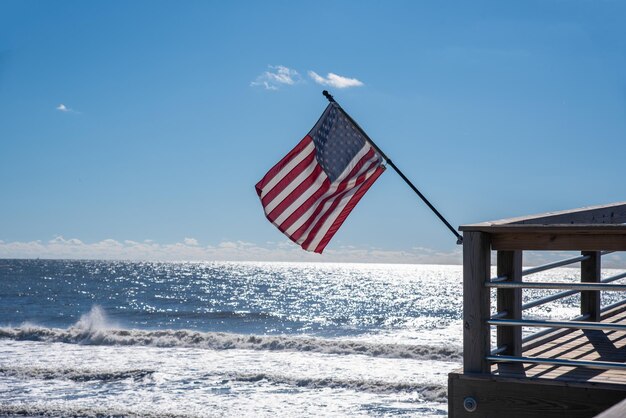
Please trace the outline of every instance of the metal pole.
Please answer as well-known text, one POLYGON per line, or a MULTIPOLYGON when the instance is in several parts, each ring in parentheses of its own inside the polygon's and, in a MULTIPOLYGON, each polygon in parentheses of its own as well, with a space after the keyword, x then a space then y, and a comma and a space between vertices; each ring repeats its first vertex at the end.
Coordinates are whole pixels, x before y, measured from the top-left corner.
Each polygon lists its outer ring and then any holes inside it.
POLYGON ((327 98, 329 102, 336 104, 337 106, 349 120, 359 131, 379 154, 385 159, 386 163, 394 169, 397 173, 409 186, 436 215, 457 238, 457 244, 462 244, 463 238, 452 226, 445 218, 412 183, 374 142, 365 132, 339 104, 335 100, 331 94, 325 89, 322 94, 327 98))

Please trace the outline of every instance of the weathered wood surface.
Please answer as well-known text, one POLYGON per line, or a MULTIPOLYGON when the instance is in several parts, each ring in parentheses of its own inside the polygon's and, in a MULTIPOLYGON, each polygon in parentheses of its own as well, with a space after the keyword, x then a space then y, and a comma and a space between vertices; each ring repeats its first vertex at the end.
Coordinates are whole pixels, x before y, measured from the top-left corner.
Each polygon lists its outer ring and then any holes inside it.
POLYGON ((490 294, 484 287, 484 282, 490 278, 490 246, 488 234, 480 232, 470 232, 464 233, 463 242, 463 321, 464 333, 463 363, 465 372, 489 373, 489 363, 484 359, 490 349, 490 329, 486 322, 490 315, 490 294))
MULTIPOLYGON (((621 362, 626 363, 626 331, 573 330, 562 334, 555 333, 556 337, 546 337, 532 343, 531 347, 523 346, 523 355, 529 357, 556 358, 578 360, 591 360, 621 362)), ((545 379, 563 382, 595 385, 602 384, 614 384, 622 386, 626 396, 626 370, 602 370, 574 367, 530 364, 517 365, 502 363, 492 365, 491 369, 492 373, 506 377, 528 379, 545 379)), ((624 305, 602 315, 602 322, 626 324, 626 306, 624 305)))
POLYGON ((450 373, 448 383, 449 391, 448 408, 448 416, 454 418, 496 418, 500 417, 513 418, 590 418, 595 416, 620 401, 626 396, 626 392, 617 389, 590 387, 583 387, 575 385, 557 385, 541 381, 531 383, 523 380, 504 378, 496 376, 476 376, 450 373), (477 403, 477 409, 473 412, 467 412, 463 406, 463 402, 466 397, 473 397, 477 403))
MULTIPOLYGON (((581 261, 581 282, 594 283, 601 283, 601 253, 598 251, 583 251, 582 256, 589 256, 589 259, 581 261)), ((581 315, 589 314, 589 319, 587 320, 596 322, 600 320, 601 312, 601 298, 600 291, 583 291, 581 294, 581 315)))
POLYGON ((477 231, 491 233, 516 233, 525 234, 535 233, 554 234, 566 233, 577 234, 607 234, 618 235, 626 233, 626 224, 557 224, 541 225, 522 224, 518 225, 504 225, 486 226, 464 225, 459 228, 462 231, 477 231))
MULTIPOLYGON (((522 282, 522 251, 499 251, 497 254, 497 276, 508 276, 506 281, 513 282, 522 282)), ((522 313, 522 289, 497 289, 497 312, 501 312, 506 311, 508 314, 505 319, 521 319, 522 313)), ((520 356, 522 351, 522 336, 521 327, 517 326, 499 327, 497 333, 497 347, 505 346, 508 348, 501 354, 520 356)))
MULTIPOLYGON (((581 263, 581 281, 589 283, 598 282, 600 278, 600 250, 626 251, 626 202, 562 211, 462 226, 460 230, 464 232, 464 373, 452 373, 449 377, 449 416, 496 417, 593 417, 626 397, 626 370, 600 370, 578 367, 512 363, 486 364, 485 356, 490 350, 490 329, 484 322, 489 316, 489 291, 482 286, 489 278, 490 250, 498 250, 498 276, 506 275, 512 281, 518 280, 518 256, 519 260, 519 280, 521 280, 521 251, 526 250, 558 250, 581 251, 591 258, 581 263), (479 409, 468 413, 463 407, 463 400, 469 396, 476 397, 479 409)), ((519 335, 514 327, 502 327, 498 331, 498 346, 507 345, 507 350, 502 354, 530 357, 605 361, 626 363, 626 331, 574 330, 557 330, 520 347, 519 335)), ((520 294, 498 289, 498 311, 507 311, 507 319, 522 316, 517 307, 520 294)), ((600 300, 598 291, 583 291, 581 301, 581 312, 590 315, 590 320, 596 320, 600 315, 600 300)), ((626 304, 618 309, 601 315, 603 321, 626 324, 626 304)))
POLYGON ((619 202, 605 205, 593 206, 554 212, 550 212, 539 214, 498 220, 463 226, 462 231, 468 230, 473 227, 519 224, 618 224, 626 222, 626 202, 619 202))
POLYGON ((626 230, 622 234, 589 233, 582 234, 568 233, 497 233, 491 234, 491 239, 492 249, 497 250, 543 250, 598 251, 603 250, 622 251, 626 251, 626 230))
MULTIPOLYGON (((452 373, 449 377, 449 417, 495 417, 499 416, 514 417, 593 417, 626 397, 626 370, 600 370, 567 366, 498 363, 491 366, 490 373, 452 373), (475 412, 469 414, 463 407, 463 399, 468 396, 475 397, 479 406, 475 412)), ((616 331, 556 330, 550 334, 524 345, 521 350, 524 356, 533 357, 626 362, 626 332, 616 331)), ((626 323, 626 303, 600 315, 602 321, 612 323, 626 323)))

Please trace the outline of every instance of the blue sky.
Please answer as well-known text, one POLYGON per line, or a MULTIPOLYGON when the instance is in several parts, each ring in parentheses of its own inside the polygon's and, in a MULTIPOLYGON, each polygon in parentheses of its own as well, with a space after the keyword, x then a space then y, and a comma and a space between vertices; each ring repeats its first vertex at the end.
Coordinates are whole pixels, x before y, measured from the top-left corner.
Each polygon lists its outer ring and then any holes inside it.
MULTIPOLYGON (((327 104, 320 93, 325 87, 454 225, 486 220, 626 200, 624 157, 626 153, 626 4, 617 1, 441 2, 393 1, 285 2, 55 2, 3 1, 0 6, 0 256, 54 256, 53 247, 61 242, 96 258, 108 243, 122 249, 140 243, 184 248, 216 249, 217 253, 193 253, 200 257, 219 257, 217 248, 239 246, 240 256, 266 250, 264 258, 284 258, 284 251, 298 249, 265 220, 253 184, 309 131, 327 104), (352 80, 350 87, 318 85, 310 70, 325 78, 330 73, 352 80)), ((391 169, 376 182, 326 249, 339 261, 344 251, 357 251, 366 260, 374 251, 422 261, 422 255, 459 254, 454 239, 391 169)))

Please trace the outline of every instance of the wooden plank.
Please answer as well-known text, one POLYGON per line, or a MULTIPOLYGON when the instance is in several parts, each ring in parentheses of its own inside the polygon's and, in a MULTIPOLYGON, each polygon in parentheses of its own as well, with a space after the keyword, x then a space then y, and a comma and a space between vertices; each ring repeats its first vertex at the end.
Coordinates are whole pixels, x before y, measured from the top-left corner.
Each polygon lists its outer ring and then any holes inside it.
POLYGON ((478 231, 490 233, 556 233, 593 234, 601 233, 604 234, 621 234, 626 233, 626 224, 550 224, 542 225, 520 224, 518 225, 466 225, 459 228, 462 231, 478 231))
MULTIPOLYGON (((598 251, 583 251, 581 255, 586 255, 590 258, 581 262, 581 282, 601 283, 601 253, 598 251)), ((596 322, 600 320, 601 306, 600 291, 583 291, 581 294, 581 315, 588 314, 590 315, 589 321, 593 321, 596 322)))
MULTIPOLYGON (((449 417, 581 417, 593 417, 626 397, 626 370, 599 370, 561 366, 498 363, 492 367, 491 373, 450 373, 448 384, 449 417), (473 397, 477 403, 476 411, 468 413, 462 405, 466 397, 473 397)), ((576 330, 564 334, 557 331, 523 346, 523 356, 626 362, 626 332, 592 332, 576 330)), ((626 303, 602 313, 602 321, 613 323, 626 323, 626 303)))
POLYGON ((490 350, 490 327, 485 323, 490 314, 490 290, 484 287, 484 282, 490 278, 490 244, 488 234, 480 232, 466 232, 463 239, 463 324, 464 328, 463 347, 464 371, 471 372, 488 373, 490 369, 489 364, 485 359, 490 350))
POLYGON ((626 391, 600 387, 582 387, 574 385, 557 385, 537 380, 526 380, 502 378, 497 376, 488 376, 462 375, 450 373, 448 383, 450 396, 448 416, 453 418, 480 417, 534 418, 538 417, 553 418, 590 418, 619 402, 626 396, 626 391), (468 397, 472 397, 478 403, 475 412, 467 412, 463 406, 464 400, 468 397))
POLYGON ((527 233, 520 234, 512 233, 500 233, 496 234, 491 234, 491 245, 494 250, 551 250, 598 251, 603 250, 626 251, 626 234, 617 235, 595 234, 561 234, 527 233))
POLYGON ((491 226, 509 224, 572 224, 589 223, 593 224, 606 223, 626 223, 626 202, 618 202, 610 204, 586 207, 561 211, 551 212, 492 221, 472 225, 491 226))
POLYGON ((454 408, 453 399, 456 399, 455 394, 455 389, 456 385, 451 384, 451 379, 454 375, 457 379, 459 377, 457 376, 463 372, 461 370, 459 374, 459 372, 451 373, 449 373, 448 378, 447 396, 448 406, 448 417, 452 417, 451 412, 454 408))
MULTIPOLYGON (((558 358, 563 359, 613 361, 622 363, 626 362, 626 332, 587 331, 575 330, 565 334, 554 333, 536 340, 523 346, 523 355, 527 357, 558 358)), ((626 391, 626 370, 601 370, 568 366, 539 365, 535 364, 515 364, 499 363, 492 366, 492 374, 496 374, 501 377, 523 379, 538 379, 558 384, 589 386, 599 386, 626 391)), ((604 312, 601 317, 603 322, 612 323, 626 323, 626 305, 622 305, 604 312)))
MULTIPOLYGON (((497 276, 508 276, 506 281, 515 282, 522 282, 522 251, 498 251, 497 256, 497 276)), ((500 312, 506 311, 508 314, 505 319, 521 319, 522 313, 522 289, 497 289, 497 311, 500 312)), ((505 327, 498 327, 497 334, 497 347, 505 346, 507 347, 503 354, 508 355, 521 356, 522 350, 522 332, 521 327, 517 326, 505 327)))

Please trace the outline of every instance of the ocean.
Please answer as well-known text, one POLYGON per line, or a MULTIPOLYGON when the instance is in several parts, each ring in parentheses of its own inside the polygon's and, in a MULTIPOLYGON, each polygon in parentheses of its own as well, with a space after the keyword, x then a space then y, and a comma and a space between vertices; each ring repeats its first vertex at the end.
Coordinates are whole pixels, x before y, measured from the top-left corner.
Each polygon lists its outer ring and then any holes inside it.
MULTIPOLYGON (((352 416, 445 416, 447 412, 447 373, 461 367, 462 347, 462 266, 240 262, 181 263, 47 260, 0 260, 0 416, 121 416, 172 417, 249 416, 259 417, 352 416)), ((543 317, 576 315, 575 296, 537 314, 543 317)), ((576 269, 559 269, 551 273, 576 280, 576 269)))

